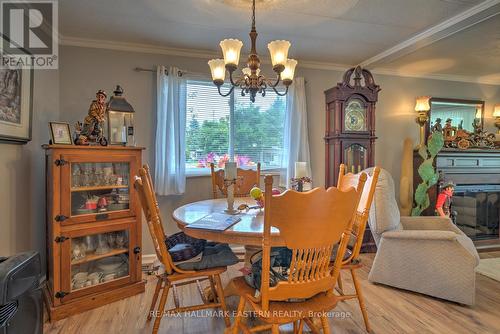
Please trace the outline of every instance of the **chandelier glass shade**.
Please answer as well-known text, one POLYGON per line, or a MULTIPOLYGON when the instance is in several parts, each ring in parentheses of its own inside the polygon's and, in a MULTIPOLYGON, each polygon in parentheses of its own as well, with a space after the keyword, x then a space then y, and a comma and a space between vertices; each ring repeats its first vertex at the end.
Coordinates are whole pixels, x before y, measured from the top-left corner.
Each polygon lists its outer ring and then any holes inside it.
POLYGON ((252 25, 250 34, 251 44, 251 50, 247 62, 247 67, 243 68, 241 76, 235 77, 234 73, 238 69, 240 54, 243 43, 236 39, 226 39, 220 42, 220 46, 222 50, 223 59, 213 59, 208 62, 211 72, 213 83, 218 87, 218 91, 221 96, 229 96, 236 87, 240 87, 242 96, 249 94, 251 102, 255 102, 255 98, 257 94, 265 95, 268 88, 273 89, 276 94, 283 96, 287 94, 289 87, 293 81, 295 68, 297 64, 296 60, 288 58, 288 52, 291 45, 290 41, 280 40, 273 41, 268 44, 273 70, 277 74, 274 79, 267 78, 260 74, 260 67, 261 63, 256 51, 256 44, 257 34, 255 26, 255 0, 252 1, 252 25), (229 81, 231 85, 230 90, 226 93, 222 93, 221 88, 225 82, 226 70, 229 74, 229 81), (285 87, 285 92, 280 92, 276 89, 281 82, 285 87))

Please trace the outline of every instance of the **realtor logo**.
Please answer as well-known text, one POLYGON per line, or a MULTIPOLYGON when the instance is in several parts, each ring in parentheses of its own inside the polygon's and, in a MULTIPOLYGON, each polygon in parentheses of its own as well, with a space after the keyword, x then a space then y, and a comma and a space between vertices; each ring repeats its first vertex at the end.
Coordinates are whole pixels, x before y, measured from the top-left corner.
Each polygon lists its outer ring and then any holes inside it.
POLYGON ((57 25, 58 21, 57 5, 57 1, 46 0, 42 1, 31 1, 12 0, 8 1, 1 1, 1 16, 2 20, 1 29, 2 36, 1 47, 1 59, 0 68, 16 68, 53 69, 57 69, 58 65, 57 25))

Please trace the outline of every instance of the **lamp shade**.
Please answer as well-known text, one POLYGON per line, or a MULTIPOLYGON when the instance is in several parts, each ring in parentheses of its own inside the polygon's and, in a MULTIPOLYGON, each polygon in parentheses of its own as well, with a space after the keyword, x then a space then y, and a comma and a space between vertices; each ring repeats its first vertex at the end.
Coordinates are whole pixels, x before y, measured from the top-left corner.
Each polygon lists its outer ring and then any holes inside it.
POLYGON ((282 81, 283 80, 293 80, 294 74, 295 69, 298 62, 294 59, 289 59, 286 61, 285 68, 281 74, 282 81))
POLYGON ((416 98, 415 111, 420 112, 426 112, 430 110, 430 106, 429 102, 430 98, 429 96, 422 96, 416 98))
POLYGON ((290 48, 291 44, 289 41, 283 40, 275 40, 277 41, 273 41, 268 44, 268 48, 271 56, 271 59, 273 67, 280 65, 285 66, 287 62, 289 48, 290 48))
POLYGON ((496 104, 494 107, 493 116, 494 117, 500 117, 500 104, 496 104))
POLYGON ((220 46, 222 50, 225 64, 235 65, 238 66, 239 62, 240 52, 243 45, 243 44, 240 40, 234 39, 226 39, 220 42, 220 46))
POLYGON ((222 81, 222 83, 225 79, 225 63, 223 59, 213 59, 208 62, 208 64, 210 68, 213 81, 222 81))

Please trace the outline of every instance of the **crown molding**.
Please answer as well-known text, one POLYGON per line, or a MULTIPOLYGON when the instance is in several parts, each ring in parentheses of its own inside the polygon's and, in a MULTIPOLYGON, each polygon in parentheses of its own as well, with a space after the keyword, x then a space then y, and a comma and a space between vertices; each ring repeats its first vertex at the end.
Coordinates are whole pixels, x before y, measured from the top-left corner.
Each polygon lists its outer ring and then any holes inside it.
MULTIPOLYGON (((175 48, 148 44, 134 43, 92 39, 60 35, 59 41, 60 45, 113 50, 133 52, 153 54, 160 54, 165 55, 187 57, 204 59, 208 60, 214 58, 220 57, 220 53, 207 50, 191 49, 175 48)), ((323 62, 302 60, 298 63, 300 67, 314 69, 344 71, 354 65, 342 64, 327 62, 323 62)), ((262 64, 271 64, 270 58, 266 56, 260 56, 262 64)))
POLYGON ((219 56, 217 53, 206 50, 188 49, 159 46, 150 44, 134 43, 85 38, 66 36, 60 35, 60 44, 66 46, 74 46, 79 47, 103 49, 123 51, 152 54, 157 54, 195 58, 210 59, 219 56))
POLYGON ((437 73, 433 74, 425 73, 426 74, 418 73, 406 72, 402 72, 398 70, 379 67, 374 67, 376 68, 370 70, 372 73, 382 75, 402 77, 424 79, 440 80, 458 82, 470 83, 490 85, 500 85, 500 80, 486 79, 478 77, 461 75, 447 74, 441 74, 437 73))
MULTIPOLYGON (((121 42, 83 38, 59 35, 59 45, 122 51, 152 54, 156 54, 186 57, 202 59, 206 60, 221 56, 216 52, 204 50, 175 48, 146 44, 121 42)), ((370 71, 377 74, 393 76, 452 81, 497 85, 500 85, 500 82, 492 80, 482 80, 475 77, 444 74, 424 74, 407 72, 403 72, 396 70, 378 67, 376 67, 370 71)), ((300 67, 309 69, 337 71, 341 73, 354 66, 350 64, 342 64, 327 62, 300 60, 299 65, 300 67)), ((270 60, 265 57, 261 63, 270 64, 270 60)))
POLYGON ((486 0, 477 5, 430 28, 370 58, 360 63, 361 67, 374 67, 394 60, 440 40, 481 22, 500 13, 500 0, 486 0))

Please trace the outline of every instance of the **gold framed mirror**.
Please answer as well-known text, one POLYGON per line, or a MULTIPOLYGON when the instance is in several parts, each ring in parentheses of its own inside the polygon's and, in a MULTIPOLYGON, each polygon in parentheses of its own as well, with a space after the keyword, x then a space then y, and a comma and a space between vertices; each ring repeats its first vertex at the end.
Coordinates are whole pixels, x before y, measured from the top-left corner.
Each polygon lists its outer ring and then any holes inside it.
POLYGON ((483 129, 484 121, 484 106, 485 102, 480 100, 472 100, 448 98, 432 97, 430 101, 429 121, 426 130, 426 141, 433 127, 438 123, 443 127, 444 127, 447 121, 451 120, 451 125, 469 132, 474 132, 474 123, 481 129, 483 129))

